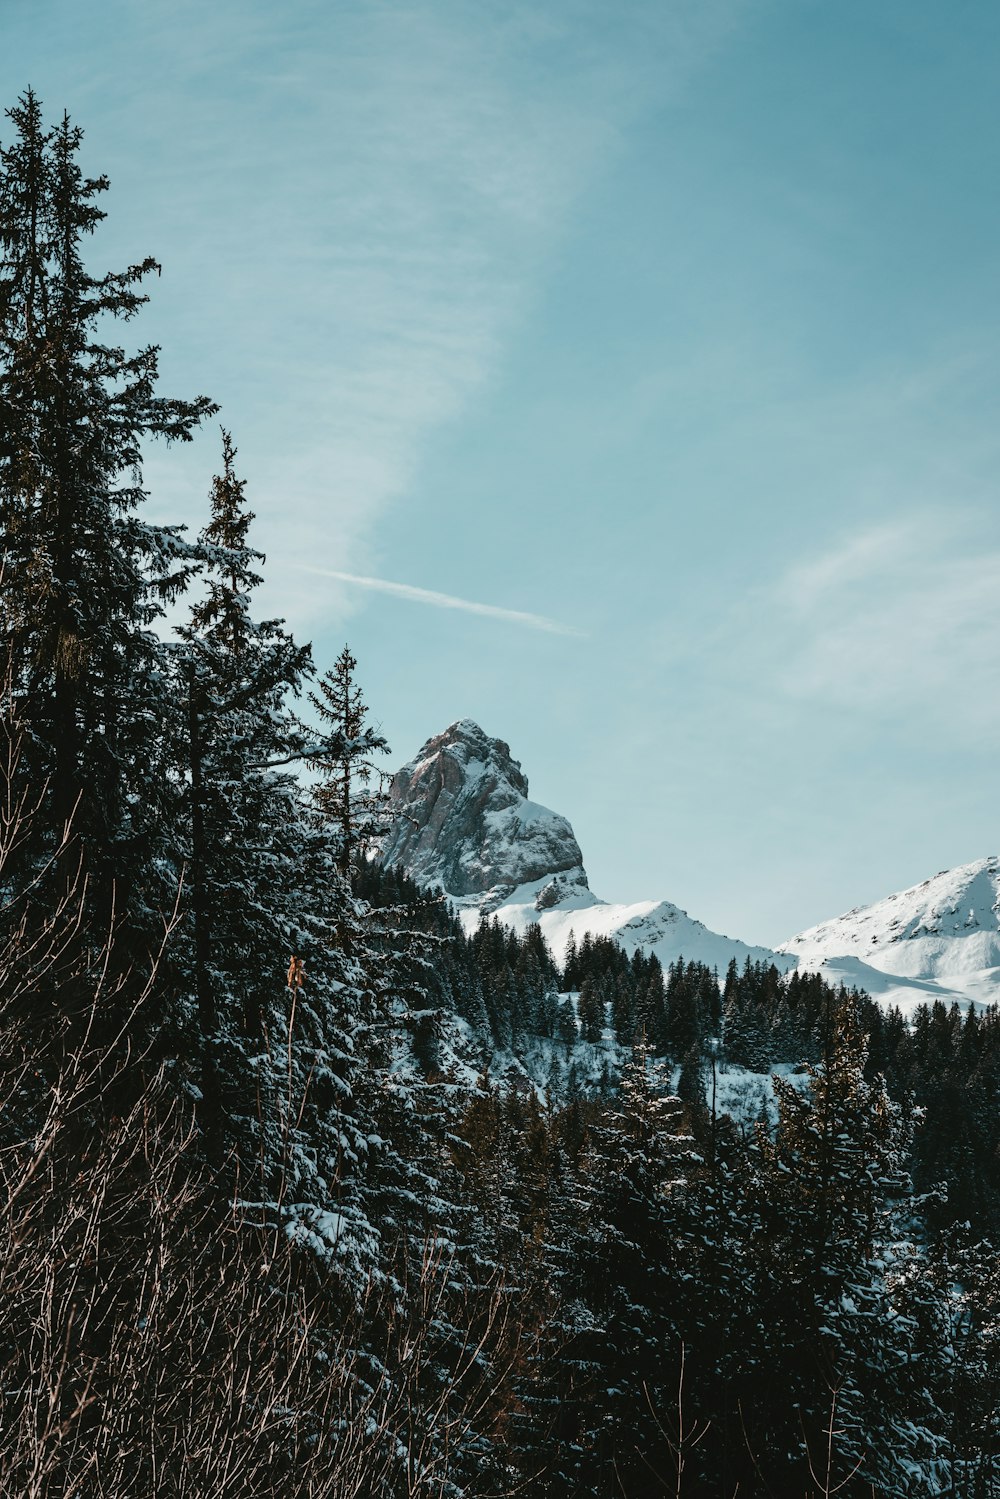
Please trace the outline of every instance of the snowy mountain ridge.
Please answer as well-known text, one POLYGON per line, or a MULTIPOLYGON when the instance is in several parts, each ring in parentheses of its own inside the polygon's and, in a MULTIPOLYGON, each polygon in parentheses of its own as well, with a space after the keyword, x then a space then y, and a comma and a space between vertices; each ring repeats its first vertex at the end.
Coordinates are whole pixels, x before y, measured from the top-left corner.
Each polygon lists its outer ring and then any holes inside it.
POLYGON ((556 959, 562 961, 571 937, 579 944, 586 934, 614 939, 630 953, 639 948, 655 953, 665 965, 682 956, 724 971, 730 959, 773 962, 783 971, 795 966, 822 973, 830 982, 863 989, 880 1002, 908 1009, 927 1001, 992 1003, 1000 1000, 1000 861, 995 855, 963 865, 799 933, 774 950, 715 933, 670 901, 606 902, 592 892, 572 825, 564 816, 529 799, 527 777, 505 741, 490 737, 471 719, 461 719, 433 738, 393 777, 391 795, 395 819, 381 856, 388 865, 399 867, 420 884, 447 892, 469 931, 490 914, 520 934, 537 921, 556 959))
POLYGON ((469 931, 490 914, 519 933, 538 923, 556 959, 562 961, 571 935, 579 945, 585 935, 611 937, 631 953, 640 948, 655 953, 665 966, 681 956, 724 971, 730 960, 773 961, 783 970, 794 966, 795 959, 713 932, 670 901, 619 904, 603 901, 591 891, 578 842, 567 818, 528 799, 528 781, 506 742, 489 736, 470 719, 462 719, 428 741, 415 758, 395 774, 390 791, 394 820, 381 855, 385 864, 402 869, 419 884, 443 890, 451 897, 469 931))
POLYGON ((802 968, 822 972, 831 981, 865 988, 873 997, 905 1008, 926 1000, 990 1003, 1000 1000, 1000 859, 990 856, 940 873, 912 887, 819 924, 789 939, 778 951, 796 958, 802 968))

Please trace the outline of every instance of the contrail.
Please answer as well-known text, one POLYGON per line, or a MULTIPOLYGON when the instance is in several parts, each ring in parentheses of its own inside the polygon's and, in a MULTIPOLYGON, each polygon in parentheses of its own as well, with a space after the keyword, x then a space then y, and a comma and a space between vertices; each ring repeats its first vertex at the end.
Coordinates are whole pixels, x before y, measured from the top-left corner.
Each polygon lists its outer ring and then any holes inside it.
POLYGON ((502 620, 549 633, 580 637, 584 632, 545 616, 469 600, 407 584, 289 561, 287 565, 299 570, 434 607, 457 610, 502 620))

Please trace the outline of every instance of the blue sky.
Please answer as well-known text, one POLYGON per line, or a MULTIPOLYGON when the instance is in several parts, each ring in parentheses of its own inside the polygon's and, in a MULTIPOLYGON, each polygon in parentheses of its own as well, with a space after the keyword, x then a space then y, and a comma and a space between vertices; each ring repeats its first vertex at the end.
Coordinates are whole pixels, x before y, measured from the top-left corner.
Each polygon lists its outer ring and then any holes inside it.
MULTIPOLYGON (((999 846, 994 775, 1000 741, 1000 199, 1000 9, 989 3, 847 0, 571 0, 497 3, 184 0, 5 0, 0 11, 0 99, 33 85, 52 114, 66 107, 86 131, 86 166, 113 179, 95 257, 108 266, 155 252, 165 268, 137 334, 161 343, 164 392, 214 395, 233 431, 269 561, 266 603, 314 641, 321 666, 349 639, 398 764, 455 717, 471 716, 512 744, 538 797, 572 818, 598 894, 673 899, 715 928, 766 943, 999 846), (414 588, 490 607, 473 612, 417 598, 414 588), (401 595, 343 579, 345 575, 406 585, 401 595)), ((211 431, 187 450, 152 453, 146 473, 154 516, 200 525, 219 444, 211 431)))

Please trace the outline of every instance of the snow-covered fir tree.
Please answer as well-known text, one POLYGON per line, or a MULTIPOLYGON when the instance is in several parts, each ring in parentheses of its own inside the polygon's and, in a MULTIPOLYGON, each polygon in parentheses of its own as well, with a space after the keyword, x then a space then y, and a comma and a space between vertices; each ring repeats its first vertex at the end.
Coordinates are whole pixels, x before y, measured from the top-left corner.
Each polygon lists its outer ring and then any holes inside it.
POLYGON ((108 181, 85 176, 78 160, 83 134, 67 117, 47 128, 38 98, 29 90, 8 114, 14 138, 0 153, 0 520, 4 541, 0 628, 10 653, 13 698, 28 730, 19 774, 46 790, 33 830, 45 856, 69 824, 85 844, 93 881, 90 911, 108 910, 112 880, 119 917, 146 904, 158 909, 177 892, 159 890, 156 855, 170 831, 170 777, 161 752, 161 727, 174 711, 161 645, 149 627, 191 576, 194 560, 175 527, 154 526, 140 519, 142 446, 151 438, 185 441, 213 407, 207 399, 177 400, 157 395, 157 349, 147 346, 130 355, 107 339, 115 320, 131 322, 146 300, 140 283, 158 268, 152 258, 119 272, 93 275, 84 264, 85 242, 105 216, 98 203, 108 181))

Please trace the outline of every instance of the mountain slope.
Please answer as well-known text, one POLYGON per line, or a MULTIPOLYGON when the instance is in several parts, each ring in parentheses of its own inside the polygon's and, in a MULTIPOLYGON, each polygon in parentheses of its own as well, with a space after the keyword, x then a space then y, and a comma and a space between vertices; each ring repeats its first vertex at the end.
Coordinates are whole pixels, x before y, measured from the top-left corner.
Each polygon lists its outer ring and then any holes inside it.
POLYGON ((907 1007, 925 1000, 995 1002, 1000 996, 1000 861, 994 855, 941 873, 913 887, 810 928, 781 945, 780 952, 795 956, 803 968, 822 971, 828 979, 864 987, 876 998, 907 1007))
MULTIPOLYGON (((630 953, 640 948, 656 954, 664 966, 681 958, 718 968, 722 975, 733 957, 741 966, 748 957, 753 962, 774 962, 782 970, 795 966, 793 959, 712 931, 668 901, 647 901, 628 904, 605 902, 588 891, 571 891, 551 905, 545 905, 552 884, 544 880, 520 886, 494 911, 499 921, 521 933, 533 922, 538 923, 556 960, 562 962, 571 934, 579 945, 584 935, 612 938, 630 953)), ((473 926, 480 918, 480 912, 467 906, 461 911, 463 922, 473 926)))

